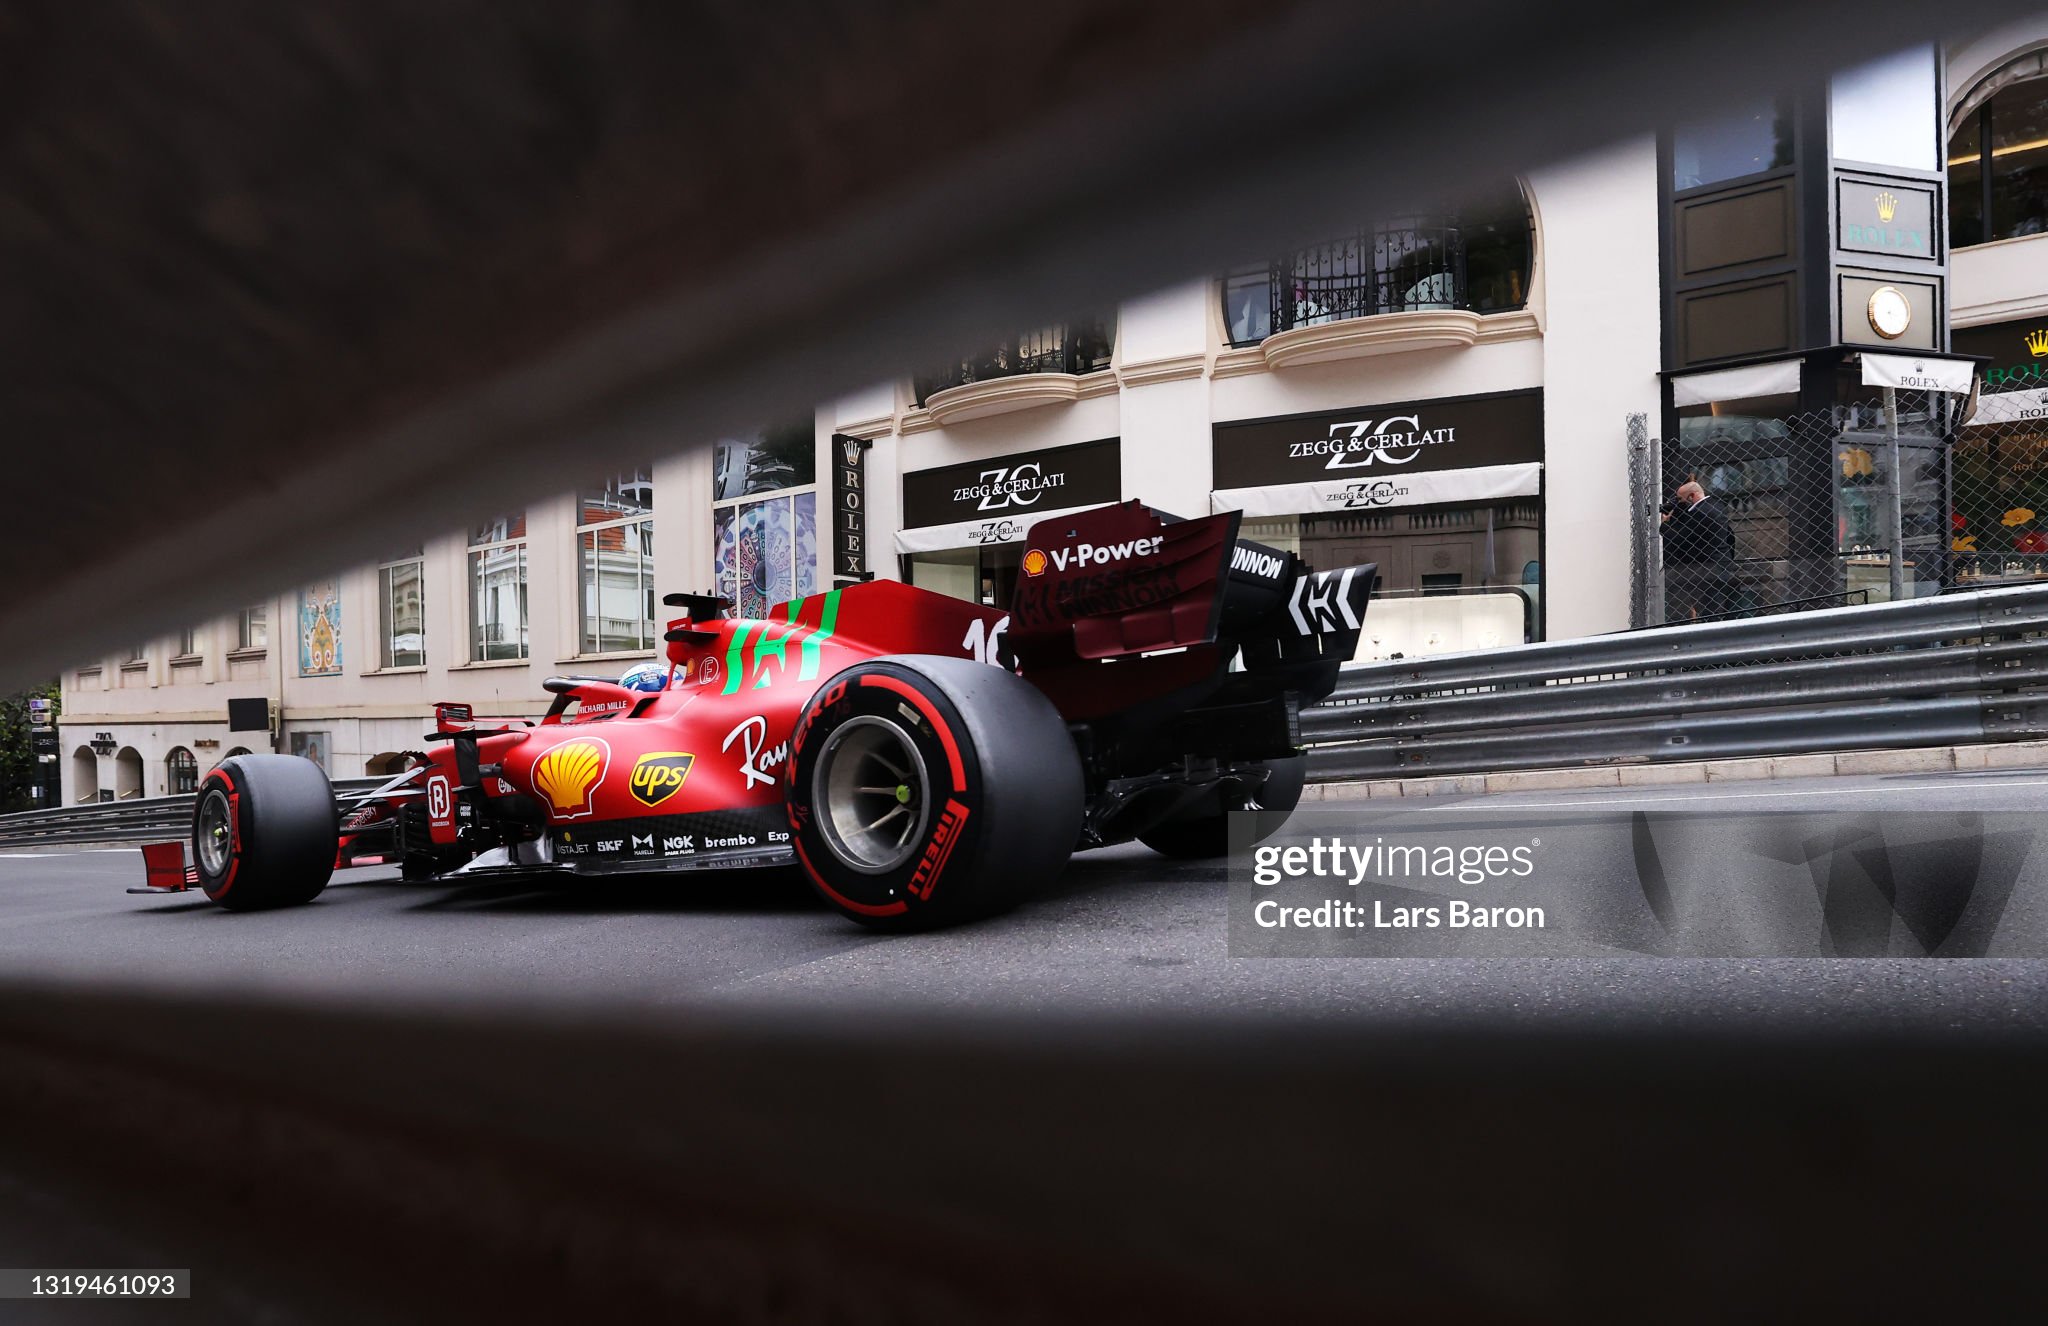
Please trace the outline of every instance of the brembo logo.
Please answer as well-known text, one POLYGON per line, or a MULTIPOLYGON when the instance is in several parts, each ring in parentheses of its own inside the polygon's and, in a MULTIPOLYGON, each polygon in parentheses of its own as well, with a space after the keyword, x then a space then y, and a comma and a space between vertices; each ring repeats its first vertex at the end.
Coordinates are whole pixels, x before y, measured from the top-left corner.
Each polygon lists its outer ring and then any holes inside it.
POLYGON ((1071 548, 1053 549, 1048 553, 1053 568, 1063 572, 1072 567, 1076 569, 1105 566, 1135 557, 1144 557, 1156 554, 1163 542, 1163 536, 1153 536, 1115 544, 1099 545, 1085 541, 1071 548))
POLYGON ((1375 424, 1371 419, 1330 424, 1327 437, 1289 444, 1289 459, 1307 459, 1326 455, 1324 469, 1337 470, 1367 467, 1378 461, 1390 465, 1406 465, 1414 460, 1425 446, 1455 442, 1456 426, 1423 429, 1417 415, 1392 416, 1375 424))

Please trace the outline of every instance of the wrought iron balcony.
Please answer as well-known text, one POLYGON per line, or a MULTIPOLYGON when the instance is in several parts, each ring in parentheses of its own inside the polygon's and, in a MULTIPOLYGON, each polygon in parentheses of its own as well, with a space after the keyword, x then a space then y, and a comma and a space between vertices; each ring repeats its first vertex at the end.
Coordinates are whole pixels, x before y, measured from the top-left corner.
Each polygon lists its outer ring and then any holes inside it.
POLYGON ((1227 335, 1232 346, 1252 346, 1275 334, 1304 327, 1395 312, 1460 309, 1481 312, 1521 306, 1526 298, 1528 239, 1526 213, 1466 225, 1455 212, 1435 211, 1385 219, 1260 265, 1240 269, 1225 279, 1223 299, 1227 335))
POLYGON ((948 364, 929 376, 920 376, 915 383, 917 401, 921 407, 931 395, 953 387, 1005 377, 1038 373, 1082 374, 1109 367, 1113 340, 1102 320, 1086 320, 1040 329, 1002 342, 993 347, 948 364))

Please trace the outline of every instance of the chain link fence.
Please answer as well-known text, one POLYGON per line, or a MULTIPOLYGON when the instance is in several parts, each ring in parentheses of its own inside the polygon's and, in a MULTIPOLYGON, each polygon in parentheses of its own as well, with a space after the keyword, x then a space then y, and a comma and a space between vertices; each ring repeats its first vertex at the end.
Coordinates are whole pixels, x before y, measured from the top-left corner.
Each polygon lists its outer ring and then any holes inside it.
POLYGON ((2048 409, 2030 393, 1987 394, 1977 403, 1941 393, 1901 392, 1891 410, 1875 402, 1773 418, 1713 415, 1680 419, 1677 438, 1652 437, 1644 415, 1628 416, 1626 443, 1632 505, 1631 624, 1633 628, 1876 603, 1989 587, 2048 583, 2048 409))

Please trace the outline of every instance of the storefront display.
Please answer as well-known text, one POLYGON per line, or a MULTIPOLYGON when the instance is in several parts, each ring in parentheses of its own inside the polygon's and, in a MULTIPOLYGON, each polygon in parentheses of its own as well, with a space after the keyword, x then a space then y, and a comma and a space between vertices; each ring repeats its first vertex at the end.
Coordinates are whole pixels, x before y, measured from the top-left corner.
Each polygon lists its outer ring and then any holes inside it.
POLYGON ((1244 511, 1243 536, 1297 553, 1315 566, 1373 562, 1379 566, 1381 597, 1472 596, 1475 614, 1487 608, 1478 599, 1510 597, 1530 639, 1541 635, 1543 430, 1540 390, 1452 399, 1379 405, 1282 418, 1216 424, 1213 429, 1215 490, 1211 509, 1244 511))
POLYGON ((894 538, 907 581, 922 587, 989 604, 1006 603, 1015 580, 1023 539, 1035 521, 1121 500, 1119 440, 1112 438, 1027 453, 1006 455, 906 473, 903 478, 904 527, 894 538))
POLYGON ((741 439, 721 439, 714 451, 713 491, 714 573, 718 593, 732 601, 741 617, 764 617, 773 605, 818 591, 818 499, 815 479, 817 444, 811 423, 806 421, 741 439))

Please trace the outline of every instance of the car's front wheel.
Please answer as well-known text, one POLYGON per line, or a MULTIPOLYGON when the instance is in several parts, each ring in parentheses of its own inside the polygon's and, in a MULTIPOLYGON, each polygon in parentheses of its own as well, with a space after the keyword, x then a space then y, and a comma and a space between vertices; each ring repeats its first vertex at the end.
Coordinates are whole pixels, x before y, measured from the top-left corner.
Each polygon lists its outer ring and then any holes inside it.
POLYGON ((787 801, 794 838, 806 874, 820 894, 851 919, 879 928, 906 929, 945 924, 1006 909, 1063 868, 1080 835, 1084 791, 1079 759, 1057 709, 1035 688, 1006 670, 966 660, 931 656, 904 656, 858 664, 826 682, 799 718, 792 741, 787 801))
POLYGON ((332 785, 317 765, 297 756, 267 754, 232 757, 208 773, 198 786, 193 825, 193 854, 201 886, 211 900, 229 909, 246 910, 293 905, 310 901, 324 889, 331 875, 337 852, 338 820, 332 785))

